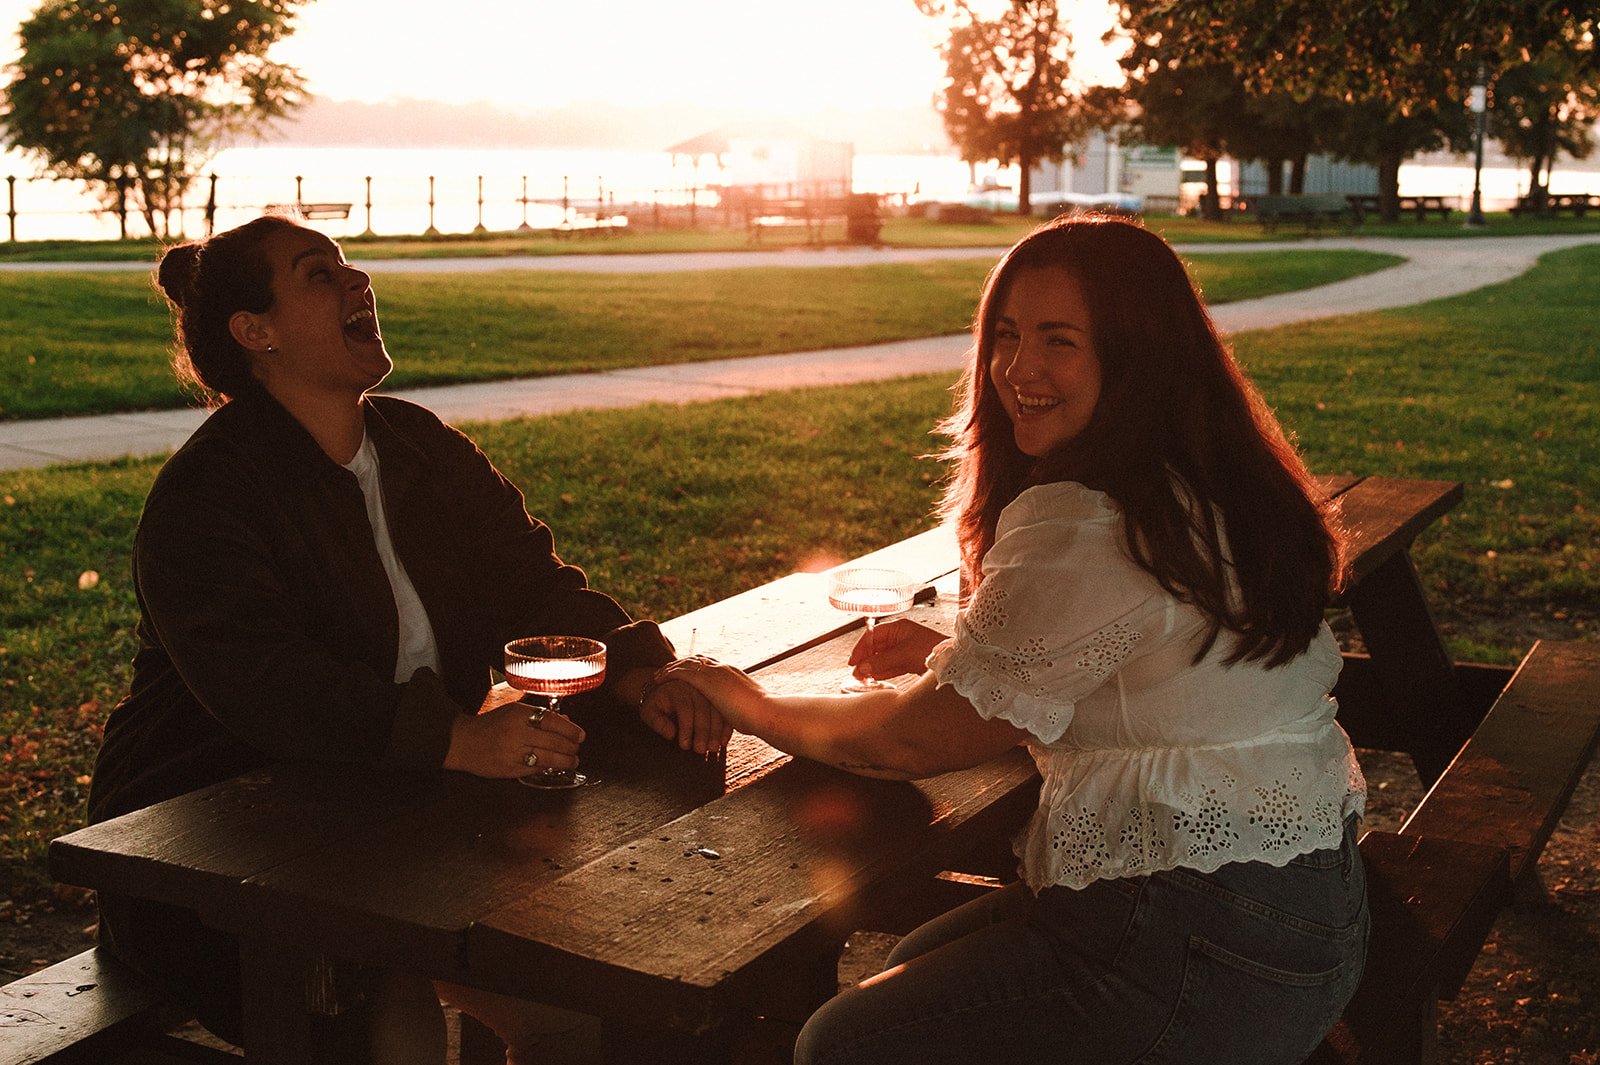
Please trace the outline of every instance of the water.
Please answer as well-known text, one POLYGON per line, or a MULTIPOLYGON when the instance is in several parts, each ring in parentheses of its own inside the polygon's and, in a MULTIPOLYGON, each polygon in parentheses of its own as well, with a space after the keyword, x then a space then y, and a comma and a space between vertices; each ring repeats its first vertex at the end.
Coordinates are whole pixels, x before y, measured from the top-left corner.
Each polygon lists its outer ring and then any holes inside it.
MULTIPOLYGON (((695 167, 662 151, 528 149, 456 149, 293 147, 276 145, 225 149, 203 171, 216 176, 217 226, 223 229, 250 219, 268 205, 300 203, 350 203, 350 218, 315 223, 334 237, 363 233, 416 234, 432 227, 447 233, 470 232, 480 224, 490 231, 513 231, 524 222, 537 229, 561 224, 564 198, 574 213, 592 214, 597 202, 618 208, 634 203, 711 204, 716 198, 705 189, 724 180, 715 166, 695 167)), ((4 154, 7 172, 15 176, 16 239, 109 239, 118 236, 118 220, 112 212, 91 213, 96 206, 80 183, 31 180, 32 164, 12 153, 4 154)), ((854 162, 855 191, 959 199, 969 183, 967 165, 951 157, 919 155, 856 155, 854 162)), ((185 233, 203 233, 208 181, 199 180, 180 226, 185 233)), ((129 235, 146 233, 142 220, 130 216, 129 235)))
MULTIPOLYGON (((432 227, 447 233, 470 232, 481 223, 489 231, 511 231, 525 222, 536 228, 553 227, 563 220, 563 196, 574 212, 591 213, 597 202, 620 207, 633 203, 710 204, 715 198, 705 188, 724 182, 715 165, 697 168, 662 151, 559 149, 494 149, 344 148, 271 145, 226 149, 203 172, 217 176, 217 224, 220 229, 248 220, 268 205, 295 203, 302 203, 351 203, 350 218, 314 223, 335 238, 362 233, 415 234, 432 227)), ((32 164, 13 153, 3 155, 6 172, 14 176, 15 239, 109 239, 119 235, 115 214, 92 212, 95 205, 79 183, 31 180, 32 164)), ((944 200, 962 200, 969 184, 969 167, 954 156, 858 154, 854 160, 855 191, 944 200)), ((1464 210, 1470 197, 1473 175, 1471 166, 1407 164, 1400 171, 1401 192, 1453 196, 1464 210)), ((1527 188, 1525 170, 1487 166, 1483 172, 1484 207, 1502 210, 1527 188)), ((1600 193, 1600 171, 1556 168, 1555 191, 1600 193)), ((202 233, 208 183, 202 178, 181 221, 181 232, 202 233)), ((145 233, 141 219, 130 218, 130 235, 145 233)), ((994 175, 1004 184, 1013 172, 1003 169, 994 175)))

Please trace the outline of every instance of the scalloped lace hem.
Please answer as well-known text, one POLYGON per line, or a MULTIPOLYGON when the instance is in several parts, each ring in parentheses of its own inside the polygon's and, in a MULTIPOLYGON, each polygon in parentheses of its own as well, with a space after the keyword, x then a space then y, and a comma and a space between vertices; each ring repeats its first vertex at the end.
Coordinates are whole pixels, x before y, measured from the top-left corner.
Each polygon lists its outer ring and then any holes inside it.
POLYGON ((935 676, 939 687, 949 686, 965 698, 984 719, 989 720, 999 717, 1021 730, 1028 732, 1047 745, 1058 741, 1069 725, 1076 707, 1076 702, 1023 691, 998 681, 989 671, 987 658, 960 641, 952 639, 938 645, 927 657, 925 665, 935 676))
MULTIPOLYGON (((1145 876, 1178 869, 1191 870, 1202 873, 1211 873, 1228 864, 1250 861, 1260 862, 1274 868, 1283 868, 1296 858, 1319 850, 1337 848, 1343 841, 1343 821, 1341 817, 1339 827, 1315 838, 1307 838, 1293 849, 1275 853, 1253 852, 1212 852, 1193 858, 1170 856, 1165 860, 1134 867, 1128 864, 1103 866, 1091 874, 1063 875, 1056 878, 1035 874, 1029 870, 1025 855, 1018 853, 1023 880, 1035 894, 1047 887, 1058 886, 1079 890, 1098 880, 1145 876)), ((1364 817, 1364 803, 1358 803, 1345 813, 1364 817)))

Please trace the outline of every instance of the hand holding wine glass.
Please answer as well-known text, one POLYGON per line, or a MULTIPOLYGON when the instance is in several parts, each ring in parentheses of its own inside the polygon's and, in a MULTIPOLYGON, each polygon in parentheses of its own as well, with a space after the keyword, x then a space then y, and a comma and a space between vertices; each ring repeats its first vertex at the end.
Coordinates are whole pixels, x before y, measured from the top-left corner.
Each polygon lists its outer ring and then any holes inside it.
MULTIPOLYGON (((876 623, 879 618, 905 611, 911 607, 917 586, 916 581, 909 575, 897 570, 874 567, 854 567, 835 571, 830 577, 828 599, 834 608, 865 617, 868 647, 865 659, 873 658, 873 643, 876 623)), ((868 676, 842 684, 841 690, 845 692, 863 692, 892 688, 893 684, 868 676)))
MULTIPOLYGON (((504 645, 506 683, 518 690, 543 697, 546 705, 534 708, 526 720, 530 728, 539 729, 548 714, 557 713, 561 697, 593 689, 604 683, 606 667, 606 649, 604 643, 583 637, 561 636, 538 636, 514 640, 504 645)), ((537 750, 530 750, 523 761, 527 767, 537 771, 519 779, 526 786, 549 789, 578 787, 587 782, 587 777, 573 770, 550 767, 539 769, 537 750)))

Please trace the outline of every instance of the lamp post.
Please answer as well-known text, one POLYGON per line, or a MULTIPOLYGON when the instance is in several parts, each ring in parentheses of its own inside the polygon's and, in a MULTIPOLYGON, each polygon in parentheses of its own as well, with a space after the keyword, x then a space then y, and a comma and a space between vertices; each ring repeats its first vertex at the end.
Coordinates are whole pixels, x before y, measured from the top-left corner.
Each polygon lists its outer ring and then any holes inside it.
POLYGON ((1479 62, 1477 84, 1471 89, 1470 108, 1476 115, 1475 140, 1474 183, 1470 208, 1466 226, 1470 228, 1483 228, 1486 224, 1482 209, 1481 181, 1487 120, 1487 78, 1485 64, 1479 62))

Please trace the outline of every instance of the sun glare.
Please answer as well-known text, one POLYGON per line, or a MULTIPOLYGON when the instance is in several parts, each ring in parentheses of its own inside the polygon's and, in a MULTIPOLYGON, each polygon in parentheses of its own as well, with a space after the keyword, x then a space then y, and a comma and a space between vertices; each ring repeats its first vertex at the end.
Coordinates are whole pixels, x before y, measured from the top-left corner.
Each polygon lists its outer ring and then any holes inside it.
MULTIPOLYGON (((309 0, 300 10, 297 32, 277 48, 276 57, 303 69, 315 94, 332 100, 378 101, 413 98, 531 110, 593 100, 613 104, 679 104, 799 117, 817 112, 929 106, 944 74, 938 51, 947 29, 919 12, 913 0, 736 0, 615 0, 601 8, 568 0, 458 0, 448 5, 407 5, 388 0, 309 0)), ((1115 77, 1098 40, 1109 22, 1099 3, 1072 5, 1080 73, 1089 82, 1115 77)), ((0 26, 13 33, 41 0, 0 0, 0 26)), ((0 61, 15 55, 15 38, 0 39, 0 61)))
POLYGON ((653 0, 618 0, 600 9, 588 5, 510 0, 457 0, 450 19, 397 17, 392 0, 318 0, 304 9, 300 31, 281 47, 280 57, 305 69, 316 92, 334 99, 379 100, 404 96, 535 109, 591 99, 613 103, 680 103, 712 107, 729 106, 792 115, 816 110, 926 105, 942 72, 937 52, 940 29, 908 0, 814 0, 800 7, 771 0, 693 0, 669 5, 653 0))

